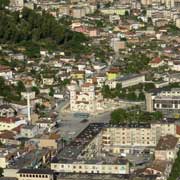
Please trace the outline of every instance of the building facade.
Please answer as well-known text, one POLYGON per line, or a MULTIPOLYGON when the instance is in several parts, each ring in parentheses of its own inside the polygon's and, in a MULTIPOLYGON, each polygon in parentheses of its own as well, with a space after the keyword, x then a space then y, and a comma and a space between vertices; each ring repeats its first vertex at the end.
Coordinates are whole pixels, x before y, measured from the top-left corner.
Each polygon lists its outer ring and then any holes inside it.
POLYGON ((178 88, 174 88, 170 90, 161 90, 158 92, 154 92, 146 93, 146 108, 148 112, 150 112, 159 111, 168 116, 176 117, 180 115, 180 89, 178 88))
POLYGON ((102 131, 102 151, 116 153, 116 154, 123 153, 129 153, 135 150, 141 150, 147 148, 155 148, 161 136, 163 136, 169 134, 176 136, 176 125, 173 123, 155 123, 153 124, 123 124, 116 127, 112 127, 104 128, 102 131))
POLYGON ((103 108, 104 100, 103 102, 103 97, 101 93, 101 92, 95 90, 95 88, 93 84, 89 83, 85 83, 78 89, 79 88, 75 85, 71 85, 69 88, 70 94, 70 110, 73 112, 85 112, 92 113, 98 110, 102 110, 103 108))

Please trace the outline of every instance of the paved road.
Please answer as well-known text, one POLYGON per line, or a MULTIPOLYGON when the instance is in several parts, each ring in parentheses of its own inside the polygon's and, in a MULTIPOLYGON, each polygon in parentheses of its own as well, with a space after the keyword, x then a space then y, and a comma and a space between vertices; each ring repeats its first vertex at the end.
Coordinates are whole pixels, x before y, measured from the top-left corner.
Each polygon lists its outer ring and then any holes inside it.
POLYGON ((108 113, 102 113, 104 114, 94 116, 90 116, 88 119, 89 121, 84 123, 84 122, 82 123, 83 118, 77 118, 72 115, 74 114, 69 114, 62 116, 61 115, 61 119, 63 119, 60 124, 60 127, 58 129, 62 137, 64 137, 66 139, 74 138, 76 136, 90 123, 95 122, 99 122, 108 123, 110 120, 110 112, 106 112, 108 113))
POLYGON ((68 140, 69 139, 73 138, 79 134, 89 123, 96 122, 108 123, 110 120, 110 112, 106 112, 99 115, 92 115, 88 118, 88 122, 82 123, 83 118, 80 118, 74 117, 72 113, 61 113, 61 109, 68 103, 68 99, 67 101, 63 101, 58 103, 56 108, 55 109, 56 112, 59 112, 57 119, 58 120, 62 120, 59 127, 53 130, 54 131, 58 131, 62 137, 68 140))
MULTIPOLYGON (((98 115, 91 115, 88 119, 89 121, 85 123, 82 123, 83 118, 80 118, 74 117, 72 113, 61 113, 61 109, 65 106, 64 105, 68 103, 68 100, 63 102, 58 103, 57 108, 56 106, 56 111, 59 112, 57 119, 61 119, 60 127, 57 129, 55 130, 59 131, 59 132, 63 138, 68 139, 74 138, 76 136, 87 126, 88 126, 89 123, 94 122, 108 123, 110 120, 110 112, 106 112, 98 115)), ((130 103, 126 102, 127 103, 122 103, 121 108, 126 108, 133 105, 129 102, 130 103)))

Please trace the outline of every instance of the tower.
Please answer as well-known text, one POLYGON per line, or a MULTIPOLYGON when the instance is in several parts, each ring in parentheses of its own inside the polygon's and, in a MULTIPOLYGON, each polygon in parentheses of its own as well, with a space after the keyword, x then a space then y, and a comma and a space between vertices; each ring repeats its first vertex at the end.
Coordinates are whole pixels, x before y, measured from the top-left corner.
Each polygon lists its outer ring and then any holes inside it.
POLYGON ((30 100, 30 94, 27 90, 27 109, 28 121, 29 125, 31 122, 31 113, 30 100))

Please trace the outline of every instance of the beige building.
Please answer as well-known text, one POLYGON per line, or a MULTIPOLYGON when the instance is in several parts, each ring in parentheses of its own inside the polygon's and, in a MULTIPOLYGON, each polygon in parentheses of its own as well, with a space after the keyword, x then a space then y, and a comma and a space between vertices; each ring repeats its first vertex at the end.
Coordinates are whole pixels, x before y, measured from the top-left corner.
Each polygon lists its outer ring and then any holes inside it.
POLYGON ((176 125, 173 123, 156 123, 152 124, 123 124, 116 127, 112 127, 104 128, 102 131, 102 150, 104 151, 116 153, 128 153, 134 150, 139 150, 147 148, 145 147, 151 148, 155 148, 161 136, 168 135, 166 134, 176 135, 176 125))
POLYGON ((51 169, 57 172, 61 172, 76 173, 82 173, 107 174, 129 174, 129 163, 125 160, 112 164, 106 164, 102 162, 95 161, 83 162, 65 163, 51 163, 51 169))
POLYGON ((85 83, 79 88, 75 85, 73 85, 69 86, 70 96, 70 110, 73 112, 82 112, 91 113, 95 112, 99 110, 103 110, 104 103, 103 98, 103 97, 100 91, 96 91, 94 85, 90 83, 85 83))
POLYGON ((54 180, 54 174, 52 170, 48 169, 22 169, 17 172, 17 176, 18 180, 54 180))

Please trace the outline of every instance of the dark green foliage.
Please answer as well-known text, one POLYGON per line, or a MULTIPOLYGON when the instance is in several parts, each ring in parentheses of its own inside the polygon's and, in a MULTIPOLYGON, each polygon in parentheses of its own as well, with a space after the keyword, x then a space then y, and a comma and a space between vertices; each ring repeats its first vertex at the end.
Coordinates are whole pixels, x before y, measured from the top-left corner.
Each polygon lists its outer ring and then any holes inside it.
POLYGON ((1 76, 0 78, 0 96, 3 96, 5 99, 6 100, 10 102, 15 101, 20 101, 21 99, 21 91, 22 93, 25 89, 24 85, 20 80, 15 87, 15 85, 8 85, 6 84, 4 79, 1 76))
POLYGON ((3 175, 3 168, 0 168, 0 177, 4 176, 3 175))
POLYGON ((9 0, 0 0, 0 10, 4 9, 5 7, 9 5, 9 0))
POLYGON ((138 73, 143 70, 146 70, 148 68, 148 64, 150 60, 146 55, 139 53, 137 54, 132 54, 129 56, 125 58, 125 63, 126 65, 124 66, 127 66, 123 69, 125 74, 126 72, 127 74, 132 73, 138 73))
POLYGON ((67 26, 62 24, 65 20, 58 21, 52 16, 44 11, 40 14, 35 11, 25 8, 24 8, 21 14, 18 12, 11 12, 4 10, 0 12, 0 43, 18 44, 26 47, 26 55, 30 57, 39 57, 39 51, 41 47, 48 49, 54 49, 58 46, 62 46, 66 45, 64 49, 70 49, 71 52, 75 51, 80 50, 82 51, 86 49, 81 43, 86 41, 87 39, 83 34, 71 31, 67 26))
POLYGON ((168 179, 169 180, 175 180, 179 178, 180 176, 180 149, 177 155, 177 157, 174 164, 173 165, 171 173, 168 179))
POLYGON ((162 113, 160 112, 152 112, 154 113, 145 112, 135 108, 133 108, 126 110, 122 109, 118 109, 113 111, 111 114, 111 122, 112 124, 127 123, 132 123, 130 122, 137 123, 148 122, 161 120, 163 117, 162 113))

